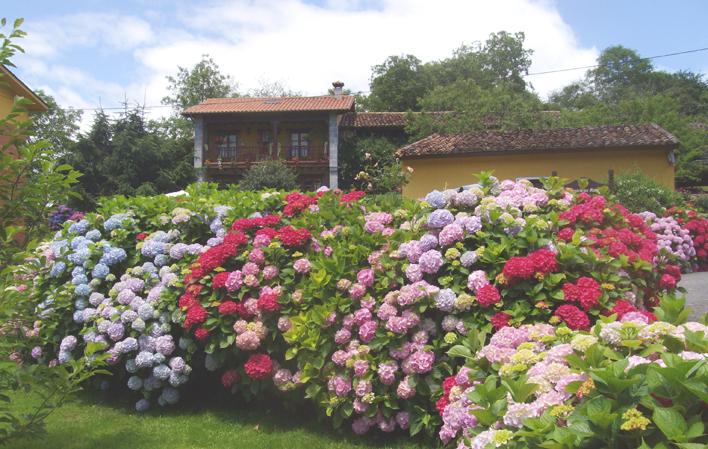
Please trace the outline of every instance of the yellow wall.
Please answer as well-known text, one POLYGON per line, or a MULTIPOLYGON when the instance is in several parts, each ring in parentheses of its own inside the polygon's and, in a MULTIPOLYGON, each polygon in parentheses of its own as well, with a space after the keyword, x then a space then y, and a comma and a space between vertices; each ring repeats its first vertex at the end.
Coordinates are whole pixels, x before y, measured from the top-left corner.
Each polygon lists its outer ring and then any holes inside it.
POLYGON ((501 179, 515 179, 519 177, 540 177, 551 176, 554 170, 560 178, 574 179, 585 177, 602 182, 607 182, 609 168, 613 169, 615 174, 638 168, 644 173, 667 187, 674 188, 674 167, 668 163, 667 150, 657 149, 641 149, 629 150, 614 149, 610 150, 595 150, 533 154, 509 154, 456 156, 414 159, 402 159, 402 165, 413 169, 411 180, 403 189, 403 195, 412 198, 421 198, 433 189, 455 188, 474 183, 476 179, 474 174, 484 171, 493 170, 495 176, 501 179))
MULTIPOLYGON (((239 146, 250 148, 261 146, 261 131, 265 130, 272 131, 272 124, 268 122, 254 122, 240 123, 236 122, 232 124, 219 124, 215 123, 207 125, 207 140, 208 148, 204 159, 214 161, 217 157, 217 149, 213 143, 212 137, 218 133, 236 133, 239 137, 239 146)), ((325 144, 328 140, 328 129, 326 124, 312 121, 298 122, 283 122, 278 123, 278 132, 277 141, 281 146, 281 157, 285 159, 285 148, 290 145, 290 133, 296 131, 309 132, 309 154, 313 157, 323 157, 325 144)))
MULTIPOLYGON (((5 85, 0 84, 0 117, 4 117, 8 115, 12 110, 16 93, 10 89, 5 85)), ((26 115, 24 112, 19 118, 20 121, 26 119, 26 115)))

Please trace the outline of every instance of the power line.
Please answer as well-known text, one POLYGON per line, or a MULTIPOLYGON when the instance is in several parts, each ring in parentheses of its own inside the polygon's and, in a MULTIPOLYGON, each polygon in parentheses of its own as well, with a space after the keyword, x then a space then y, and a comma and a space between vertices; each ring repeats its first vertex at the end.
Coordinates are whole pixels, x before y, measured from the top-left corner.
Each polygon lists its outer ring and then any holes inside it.
MULTIPOLYGON (((522 75, 524 77, 534 76, 566 72, 580 70, 585 70, 600 67, 599 63, 594 65, 582 66, 529 73, 522 75)), ((704 47, 702 48, 694 49, 640 58, 640 60, 650 60, 667 57, 693 53, 699 52, 708 51, 708 47, 704 47)), ((80 108, 68 107, 64 109, 71 109, 75 111, 100 111, 121 110, 125 111, 127 107, 124 106, 120 107, 109 107, 87 108, 80 108)), ((138 104, 137 106, 142 109, 172 108, 172 105, 159 105, 141 106, 138 104)), ((359 91, 350 93, 353 95, 366 94, 371 92, 369 91, 359 91)), ((230 104, 230 102, 212 102, 211 105, 217 105, 230 104)))
MULTIPOLYGON (((599 63, 594 65, 584 66, 552 70, 539 72, 530 73, 523 75, 524 77, 540 75, 556 73, 578 70, 595 68, 599 67, 599 63)), ((666 57, 679 55, 698 52, 707 51, 708 47, 703 48, 695 49, 678 52, 670 53, 648 57, 640 58, 640 60, 649 60, 666 57)))

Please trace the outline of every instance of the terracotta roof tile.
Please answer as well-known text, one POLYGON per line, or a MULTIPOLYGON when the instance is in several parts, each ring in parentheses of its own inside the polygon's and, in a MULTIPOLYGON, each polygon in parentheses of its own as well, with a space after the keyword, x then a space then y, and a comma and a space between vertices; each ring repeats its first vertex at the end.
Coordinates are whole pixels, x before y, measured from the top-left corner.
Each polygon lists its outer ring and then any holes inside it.
MULTIPOLYGON (((344 114, 340 122, 340 127, 345 128, 357 128, 370 129, 375 128, 398 129, 404 129, 407 123, 407 114, 422 114, 418 112, 350 112, 344 114)), ((428 112, 425 114, 430 114, 436 116, 441 116, 449 112, 428 112)))
POLYGON ((311 97, 275 97, 253 98, 249 97, 229 98, 210 98, 201 103, 190 107, 183 111, 183 115, 187 116, 205 114, 228 113, 282 112, 297 111, 351 111, 354 106, 354 97, 347 95, 336 96, 331 95, 311 97))
POLYGON ((447 135, 435 134, 401 148, 396 152, 401 157, 420 157, 444 155, 490 153, 538 152, 560 150, 570 150, 639 147, 676 147, 679 141, 671 134, 656 124, 640 124, 638 125, 618 125, 575 128, 564 128, 537 130, 489 131, 447 135))

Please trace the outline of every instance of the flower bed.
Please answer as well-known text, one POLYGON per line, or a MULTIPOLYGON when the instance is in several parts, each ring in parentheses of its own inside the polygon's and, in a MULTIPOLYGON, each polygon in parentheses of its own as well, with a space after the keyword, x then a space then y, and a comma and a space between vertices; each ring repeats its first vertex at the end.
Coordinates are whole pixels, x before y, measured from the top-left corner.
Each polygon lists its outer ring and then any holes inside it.
POLYGON ((59 364, 81 354, 90 345, 105 356, 115 379, 137 393, 136 409, 172 404, 179 400, 179 389, 193 377, 218 380, 232 393, 252 398, 266 389, 295 392, 315 402, 338 425, 347 422, 355 432, 402 430, 435 434, 443 423, 435 407, 444 410, 449 392, 440 385, 465 362, 451 355, 470 339, 513 326, 542 323, 544 329, 587 330, 599 320, 629 316, 649 322, 657 320, 651 310, 662 298, 675 296, 683 254, 663 242, 642 217, 600 197, 566 191, 557 184, 541 190, 526 182, 499 181, 486 175, 471 190, 431 192, 422 203, 385 196, 370 198, 360 192, 276 193, 218 191, 211 185, 192 186, 186 196, 106 200, 97 213, 68 224, 41 248, 41 256, 18 269, 30 299, 38 305, 37 321, 27 327, 28 345, 22 356, 40 363, 59 364), (214 373, 194 377, 194 370, 214 373))

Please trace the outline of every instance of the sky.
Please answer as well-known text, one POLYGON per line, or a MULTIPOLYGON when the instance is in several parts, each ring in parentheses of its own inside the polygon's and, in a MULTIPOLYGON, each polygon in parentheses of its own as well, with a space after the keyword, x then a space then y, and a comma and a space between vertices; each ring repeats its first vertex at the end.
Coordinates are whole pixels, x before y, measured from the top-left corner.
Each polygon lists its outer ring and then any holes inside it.
MULTIPOLYGON (((23 2, 3 1, 2 14, 9 19, 23 17, 28 36, 21 42, 27 53, 15 57, 16 73, 31 87, 50 93, 62 107, 86 108, 85 121, 91 117, 90 109, 118 107, 124 102, 147 105, 152 118, 169 114, 170 110, 159 105, 168 92, 166 76, 176 74, 178 66, 191 67, 207 53, 237 82, 240 92, 255 88, 264 82, 279 82, 290 89, 308 95, 324 94, 334 80, 342 80, 351 91, 368 92, 371 68, 390 55, 413 54, 425 62, 449 57, 458 46, 484 40, 490 33, 503 30, 526 32, 526 47, 534 50, 530 73, 592 65, 604 47, 620 44, 638 51, 643 57, 708 47, 708 0, 487 0, 223 0, 219 1, 143 0, 31 0, 23 2)), ((655 67, 666 71, 688 70, 708 75, 708 51, 653 60, 655 67)), ((585 75, 583 70, 527 77, 541 97, 585 75)))

